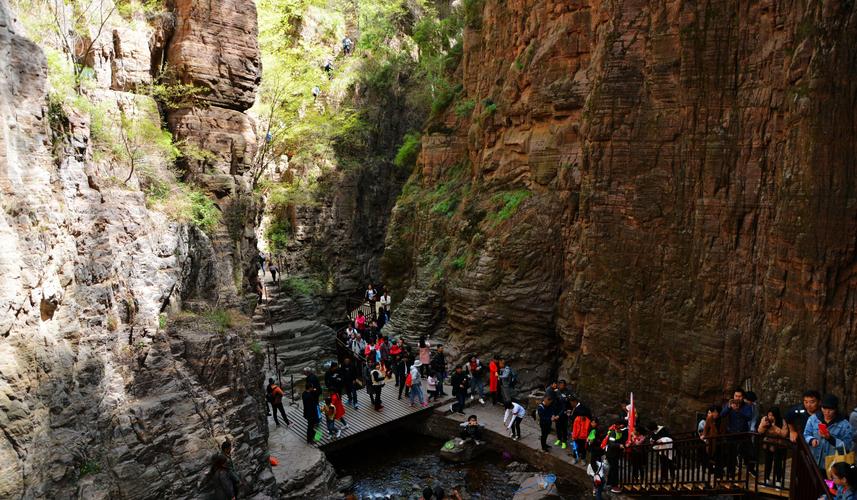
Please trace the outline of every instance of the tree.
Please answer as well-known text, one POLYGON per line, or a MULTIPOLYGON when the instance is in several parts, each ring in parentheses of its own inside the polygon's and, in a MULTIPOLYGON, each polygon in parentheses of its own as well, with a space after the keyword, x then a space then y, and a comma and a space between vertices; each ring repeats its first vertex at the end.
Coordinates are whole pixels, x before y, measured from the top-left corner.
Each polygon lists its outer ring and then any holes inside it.
POLYGON ((116 9, 116 4, 112 2, 105 4, 105 0, 74 1, 68 6, 64 0, 50 0, 50 8, 57 34, 62 48, 72 64, 75 79, 75 89, 79 94, 81 77, 86 67, 86 62, 109 20, 116 9), (90 27, 95 27, 95 34, 90 38, 90 27), (75 50, 79 46, 81 50, 75 50))

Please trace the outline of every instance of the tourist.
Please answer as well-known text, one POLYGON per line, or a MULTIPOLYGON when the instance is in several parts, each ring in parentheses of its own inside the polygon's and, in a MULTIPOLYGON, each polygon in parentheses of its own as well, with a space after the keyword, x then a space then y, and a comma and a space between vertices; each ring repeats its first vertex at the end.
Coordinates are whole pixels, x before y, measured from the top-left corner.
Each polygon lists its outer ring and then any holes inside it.
POLYGON ((338 364, 335 360, 330 365, 324 376, 325 384, 328 390, 328 391, 335 392, 341 395, 343 390, 343 384, 342 377, 339 371, 338 364))
POLYGON ((208 474, 209 482, 213 488, 213 494, 211 498, 215 500, 232 500, 236 499, 237 495, 232 478, 228 469, 228 460, 226 456, 221 453, 216 453, 212 460, 212 466, 208 474))
POLYGON ((431 487, 427 487, 423 489, 422 495, 419 500, 434 500, 434 493, 432 488, 431 487))
POLYGON ((378 306, 379 314, 382 310, 388 313, 391 309, 391 298, 387 290, 385 289, 384 293, 379 299, 378 306))
MULTIPOLYGON (((733 397, 722 411, 720 415, 725 424, 725 429, 727 434, 731 434, 746 433, 750 431, 749 423, 752 416, 750 407, 744 403, 742 390, 735 390, 733 397)), ((734 477, 739 456, 743 456, 745 459, 749 458, 747 447, 749 442, 741 440, 724 443, 726 449, 723 450, 726 461, 727 474, 730 479, 734 477)))
POLYGON ((420 335, 418 342, 418 358, 422 364, 423 370, 427 370, 430 364, 431 360, 430 343, 424 335, 420 335))
POLYGON ((764 436, 762 440, 762 447, 765 453, 764 484, 782 487, 785 475, 785 463, 787 451, 783 441, 788 439, 789 433, 788 427, 781 415, 779 407, 770 407, 758 426, 758 433, 764 436), (773 484, 769 479, 773 470, 773 484))
POLYGON ((602 500, 605 482, 609 473, 609 466, 607 462, 603 457, 603 453, 599 453, 591 458, 590 465, 587 469, 587 474, 591 476, 593 481, 593 493, 595 500, 602 500))
POLYGON ((831 477, 836 488, 836 495, 834 500, 857 500, 857 465, 844 462, 836 462, 830 467, 829 476, 831 477))
POLYGON ((375 364, 374 359, 367 356, 366 361, 363 372, 364 385, 369 396, 370 400, 370 404, 375 405, 375 391, 371 373, 374 368, 375 364))
POLYGON ((342 43, 343 51, 344 55, 349 56, 352 50, 353 43, 350 37, 346 36, 343 40, 342 43))
POLYGON ((471 401, 478 397, 479 402, 484 405, 484 383, 483 381, 484 367, 476 356, 472 356, 467 366, 467 370, 470 380, 471 401))
POLYGON ((850 413, 849 422, 852 428, 853 442, 852 449, 857 450, 857 407, 850 413))
POLYGON ((507 366, 504 358, 500 358, 498 368, 498 377, 500 388, 501 400, 504 405, 512 400, 511 394, 512 380, 512 372, 511 367, 507 366))
MULTIPOLYGON (((443 384, 447 374, 447 364, 443 345, 439 345, 435 354, 431 360, 430 367, 435 371, 438 381, 437 385, 438 395, 444 395, 443 384)), ((420 349, 422 359, 422 348, 421 351, 420 349)))
POLYGON ((646 428, 641 425, 637 425, 631 432, 629 441, 627 443, 628 460, 631 466, 631 477, 637 480, 641 480, 646 477, 647 465, 647 456, 644 446, 648 441, 646 434, 646 428))
POLYGON ((331 438, 337 438, 341 436, 341 431, 337 429, 335 424, 336 416, 336 408, 333 406, 331 397, 326 397, 321 407, 322 414, 324 415, 328 431, 331 438))
POLYGON ((336 421, 337 419, 343 425, 342 429, 347 429, 348 425, 344 418, 345 414, 345 408, 342 402, 340 395, 334 392, 330 395, 331 403, 336 410, 334 416, 336 421))
POLYGON ((627 440, 627 420, 621 419, 613 423, 609 429, 602 445, 605 450, 605 454, 609 467, 607 484, 611 487, 610 491, 613 493, 622 493, 619 481, 619 460, 624 451, 627 440))
POLYGON ((755 392, 751 391, 747 391, 744 395, 744 402, 750 409, 751 419, 750 417, 749 426, 752 431, 757 429, 760 422, 760 411, 755 392))
POLYGON ((498 401, 498 363, 496 359, 492 357, 491 361, 489 363, 489 393, 491 397, 492 401, 492 405, 496 405, 498 401))
POLYGON ((229 478, 233 485, 233 489, 237 497, 241 485, 241 481, 240 477, 237 473, 232 457, 232 444, 229 439, 225 439, 221 446, 221 453, 226 457, 227 461, 226 467, 227 469, 229 478))
POLYGON ((526 415, 526 410, 520 404, 513 402, 508 402, 505 406, 506 410, 504 414, 503 421, 509 430, 510 437, 514 440, 519 440, 521 437, 521 432, 520 425, 526 415))
MULTIPOLYGON (((569 425, 571 420, 573 423, 574 417, 571 413, 570 400, 573 396, 567 388, 567 384, 565 380, 559 380, 554 391, 555 397, 555 407, 554 412, 559 417, 556 421, 556 433, 557 439, 554 445, 559 445, 562 449, 566 449, 569 438, 569 425)), ((582 443, 585 443, 585 438, 588 433, 588 419, 585 424, 586 428, 583 431, 583 438, 582 443)), ((575 461, 577 461, 579 455, 575 449, 575 461)), ((580 449, 581 453, 583 449, 581 445, 580 449)))
POLYGON ((411 383, 409 399, 411 407, 414 407, 415 403, 415 399, 418 399, 422 407, 426 407, 427 403, 424 401, 420 371, 421 362, 416 359, 410 370, 411 383))
POLYGON ((376 299, 377 292, 376 291, 371 283, 369 283, 365 292, 364 297, 366 301, 370 303, 374 303, 376 299))
POLYGON ((332 80, 333 76, 332 72, 334 68, 333 67, 332 60, 328 57, 325 61, 323 68, 326 73, 328 76, 328 78, 332 80))
POLYGON ((660 481, 671 480, 675 469, 674 464, 674 459, 673 440, 668 429, 663 426, 653 425, 654 429, 650 439, 653 444, 652 449, 658 452, 657 458, 659 467, 660 481))
POLYGON ((427 392, 428 394, 427 401, 430 402, 438 399, 437 388, 437 384, 438 380, 436 374, 431 368, 428 373, 427 382, 427 392))
POLYGON ((463 413, 465 406, 465 399, 468 391, 469 383, 469 378, 466 372, 463 371, 463 367, 460 365, 456 365, 455 371, 451 377, 450 382, 452 389, 452 393, 456 398, 457 402, 451 406, 453 412, 463 413))
POLYGON ((710 469, 714 471, 717 477, 722 473, 722 461, 719 452, 718 442, 717 438, 720 434, 720 407, 717 405, 712 405, 708 408, 705 419, 702 432, 700 437, 705 444, 705 450, 706 456, 710 469))
POLYGON ((303 415, 307 422, 306 439, 307 444, 312 444, 314 441, 315 429, 319 422, 319 394, 315 386, 307 382, 303 394, 302 392, 303 415))
POLYGON ((393 370, 395 378, 395 385, 398 389, 398 399, 402 399, 402 393, 406 386, 406 380, 408 371, 407 364, 407 359, 405 353, 400 353, 394 357, 393 366, 393 370))
MULTIPOLYGON (((578 396, 573 393, 568 396, 568 418, 570 422, 572 430, 571 435, 573 442, 572 448, 576 455, 573 463, 578 463, 578 460, 582 460, 585 465, 585 450, 586 442, 590 432, 590 425, 592 417, 591 410, 580 402, 578 396)), ((559 385, 558 392, 564 389, 565 382, 561 381, 559 385)))
POLYGON ((353 340, 351 345, 351 349, 357 362, 355 368, 359 370, 365 368, 365 359, 364 352, 366 344, 361 335, 355 331, 355 336, 353 340))
POLYGON ((389 314, 385 307, 379 307, 376 314, 377 318, 376 319, 376 323, 378 331, 381 332, 384 326, 388 323, 389 319, 389 314))
POLYGON ((282 403, 284 392, 279 386, 275 384, 273 378, 269 378, 269 388, 271 396, 271 405, 276 426, 280 426, 277 413, 279 411, 285 424, 290 426, 290 422, 287 416, 282 403))
POLYGON ((371 372, 370 371, 373 390, 375 396, 374 407, 376 411, 380 411, 383 407, 381 396, 382 396, 382 390, 385 384, 386 375, 383 370, 383 365, 376 364, 371 372))
POLYGON ((839 413, 839 398, 832 394, 827 394, 822 398, 821 405, 822 416, 815 414, 809 417, 803 434, 806 441, 810 446, 810 450, 820 470, 826 475, 825 464, 826 457, 833 455, 838 450, 847 452, 851 449, 853 438, 850 423, 839 413))
POLYGON ((810 416, 817 414, 821 419, 821 414, 819 406, 821 396, 819 392, 814 390, 806 390, 802 396, 802 402, 791 407, 785 414, 784 419, 788 425, 789 429, 789 436, 791 441, 794 442, 803 437, 806 424, 810 416))
POLYGON ((314 101, 318 98, 321 92, 320 88, 316 85, 317 86, 313 86, 311 91, 314 101))
POLYGON ((277 276, 279 271, 278 267, 272 262, 269 266, 269 270, 272 276, 272 280, 274 283, 278 283, 278 276, 277 276))
POLYGON ((585 458, 585 453, 588 449, 589 455, 589 462, 593 464, 597 457, 601 457, 602 451, 598 443, 600 443, 604 436, 599 436, 599 419, 593 416, 590 422, 590 429, 587 437, 586 446, 586 450, 584 450, 584 460, 585 458))
POLYGON ((460 437, 465 440, 470 439, 476 442, 477 444, 483 441, 482 429, 478 422, 477 415, 470 415, 468 418, 466 423, 460 432, 460 437))
POLYGON ((312 368, 306 366, 303 370, 306 378, 306 382, 314 386, 317 392, 317 393, 321 394, 322 390, 322 387, 319 379, 312 369, 312 368))
POLYGON ((343 360, 343 364, 340 370, 343 388, 349 404, 356 410, 358 410, 358 403, 356 383, 358 376, 357 368, 351 363, 351 358, 346 356, 343 360))
POLYGON ((547 439, 556 418, 551 407, 552 401, 549 397, 544 397, 542 401, 537 408, 537 417, 540 428, 540 442, 542 451, 549 451, 550 447, 547 443, 547 439))
POLYGON ((366 332, 366 318, 362 311, 358 311, 355 318, 354 323, 355 327, 360 334, 365 336, 366 332))

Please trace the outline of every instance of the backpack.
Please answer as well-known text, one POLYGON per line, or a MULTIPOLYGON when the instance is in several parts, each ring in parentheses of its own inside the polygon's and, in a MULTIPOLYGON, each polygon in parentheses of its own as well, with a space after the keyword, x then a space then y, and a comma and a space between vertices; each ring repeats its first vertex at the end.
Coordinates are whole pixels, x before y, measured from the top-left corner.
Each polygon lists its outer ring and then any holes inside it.
POLYGON ((509 386, 514 388, 517 384, 519 379, 518 378, 518 374, 515 370, 510 367, 509 386))

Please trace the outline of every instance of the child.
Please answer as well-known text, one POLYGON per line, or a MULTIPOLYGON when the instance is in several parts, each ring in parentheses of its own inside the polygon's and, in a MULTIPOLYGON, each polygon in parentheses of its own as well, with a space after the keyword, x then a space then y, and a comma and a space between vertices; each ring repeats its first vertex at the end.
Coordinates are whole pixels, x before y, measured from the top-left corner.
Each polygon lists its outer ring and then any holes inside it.
POLYGON ((337 431, 335 423, 336 415, 336 410, 332 403, 331 396, 324 399, 324 403, 321 408, 322 413, 325 417, 327 428, 331 437, 337 438, 341 435, 341 431, 337 431))
POLYGON ((427 390, 428 394, 427 403, 437 399, 437 378, 434 371, 430 371, 427 380, 427 390))
MULTIPOLYGON (((589 465, 587 468, 587 474, 593 478, 593 493, 596 500, 601 500, 605 482, 609 471, 609 465, 600 452, 593 452, 593 454, 589 465)), ((595 448, 598 448, 596 444, 595 448)))
POLYGON ((832 465, 830 469, 830 477, 832 477, 836 490, 835 500, 857 500, 857 466, 843 462, 837 462, 832 465))
POLYGON ((344 418, 345 412, 345 408, 342 402, 342 400, 338 393, 333 392, 330 397, 332 405, 335 410, 335 420, 339 420, 342 424, 342 428, 343 430, 348 428, 348 425, 344 418))

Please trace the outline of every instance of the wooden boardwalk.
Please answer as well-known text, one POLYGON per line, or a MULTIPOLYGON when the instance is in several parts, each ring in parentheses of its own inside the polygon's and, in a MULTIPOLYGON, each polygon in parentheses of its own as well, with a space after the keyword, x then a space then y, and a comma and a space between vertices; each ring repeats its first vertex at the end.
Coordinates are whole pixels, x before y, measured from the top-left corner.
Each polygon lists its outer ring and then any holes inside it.
MULTIPOLYGON (((383 407, 380 411, 376 411, 370 402, 369 396, 365 388, 358 390, 358 410, 346 404, 345 419, 348 425, 348 429, 342 429, 342 423, 336 422, 337 428, 343 430, 340 438, 332 438, 328 433, 325 421, 323 416, 318 428, 323 431, 323 438, 314 445, 324 450, 338 448, 342 446, 369 436, 373 431, 407 417, 429 412, 438 407, 449 404, 455 399, 450 396, 441 396, 440 400, 431 402, 425 409, 416 402, 414 407, 410 407, 410 400, 403 395, 401 400, 398 399, 398 389, 394 384, 393 378, 382 389, 382 401, 383 407)), ((302 405, 299 401, 296 405, 290 405, 286 408, 287 414, 291 423, 290 430, 296 433, 305 441, 307 424, 302 411, 302 405)), ((426 389, 425 378, 421 386, 426 389)), ((343 397, 344 403, 348 399, 343 397)), ((273 425, 271 420, 268 425, 273 425)))

